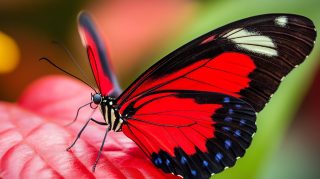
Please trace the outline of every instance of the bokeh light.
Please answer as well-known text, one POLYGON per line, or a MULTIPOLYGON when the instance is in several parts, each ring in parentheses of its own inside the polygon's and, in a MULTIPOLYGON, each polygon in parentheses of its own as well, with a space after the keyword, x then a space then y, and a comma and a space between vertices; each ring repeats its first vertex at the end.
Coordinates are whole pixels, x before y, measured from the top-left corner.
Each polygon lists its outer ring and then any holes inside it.
POLYGON ((0 73, 8 73, 14 70, 17 66, 19 61, 20 53, 18 46, 15 41, 11 37, 4 33, 0 31, 0 73))

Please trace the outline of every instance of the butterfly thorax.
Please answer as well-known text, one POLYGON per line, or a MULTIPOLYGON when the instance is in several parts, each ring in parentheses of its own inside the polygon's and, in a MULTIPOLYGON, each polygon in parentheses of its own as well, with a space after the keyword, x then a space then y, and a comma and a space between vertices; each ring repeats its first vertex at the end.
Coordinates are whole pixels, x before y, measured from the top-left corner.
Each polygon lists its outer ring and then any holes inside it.
POLYGON ((113 131, 118 132, 122 129, 121 128, 123 121, 120 117, 119 111, 116 104, 116 99, 112 97, 108 96, 103 96, 103 95, 99 93, 95 93, 97 94, 92 95, 92 102, 100 106, 101 111, 106 124, 110 129, 111 130, 115 130, 113 131))

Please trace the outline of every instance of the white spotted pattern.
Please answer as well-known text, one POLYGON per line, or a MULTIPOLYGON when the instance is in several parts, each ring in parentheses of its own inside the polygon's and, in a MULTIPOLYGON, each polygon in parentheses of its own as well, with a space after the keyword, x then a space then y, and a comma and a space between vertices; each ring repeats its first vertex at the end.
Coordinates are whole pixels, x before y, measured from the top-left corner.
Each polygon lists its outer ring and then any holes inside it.
POLYGON ((275 17, 274 23, 275 21, 275 24, 281 27, 285 27, 286 26, 288 22, 288 18, 285 16, 280 16, 276 18, 275 17))
POLYGON ((230 40, 235 43, 237 47, 256 53, 264 55, 270 57, 277 56, 278 54, 275 44, 270 37, 262 35, 257 32, 249 31, 243 28, 237 28, 227 33, 222 37, 224 37, 230 40))

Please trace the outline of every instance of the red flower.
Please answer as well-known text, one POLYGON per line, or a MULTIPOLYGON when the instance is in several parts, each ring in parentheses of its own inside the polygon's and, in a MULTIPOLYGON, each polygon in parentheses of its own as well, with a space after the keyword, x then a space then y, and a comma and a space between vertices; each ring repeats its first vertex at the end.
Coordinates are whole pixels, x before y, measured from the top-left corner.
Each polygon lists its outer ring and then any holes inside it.
MULTIPOLYGON (((106 127, 98 125, 94 123, 90 123, 76 144, 69 152, 65 149, 72 143, 80 129, 93 111, 90 107, 83 109, 80 113, 78 120, 70 126, 66 126, 75 116, 76 111, 79 106, 90 101, 90 88, 72 79, 59 76, 50 76, 38 80, 25 90, 20 99, 16 104, 0 102, 0 178, 78 178, 76 177, 86 178, 176 178, 173 175, 164 173, 155 167, 134 142, 127 138, 124 134, 111 132, 108 135, 104 149, 95 173, 90 172, 96 158, 106 127)), ((100 112, 96 111, 95 117, 101 120, 100 112)))

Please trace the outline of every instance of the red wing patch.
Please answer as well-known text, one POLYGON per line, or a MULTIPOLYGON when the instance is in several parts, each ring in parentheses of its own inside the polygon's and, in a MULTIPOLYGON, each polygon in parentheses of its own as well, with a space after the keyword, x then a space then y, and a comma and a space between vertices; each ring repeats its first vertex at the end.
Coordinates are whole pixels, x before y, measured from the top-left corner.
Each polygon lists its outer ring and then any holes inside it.
POLYGON ((148 93, 152 91, 153 92, 165 90, 185 90, 208 91, 212 91, 226 94, 231 95, 236 97, 240 97, 239 91, 243 89, 249 87, 250 78, 247 76, 256 69, 254 64, 250 57, 244 54, 237 53, 233 52, 226 52, 212 59, 204 59, 199 61, 180 70, 165 76, 158 78, 157 80, 149 79, 144 82, 143 86, 139 87, 130 95, 133 100, 137 97, 148 93))
POLYGON ((219 93, 179 90, 166 90, 168 91, 150 94, 141 97, 127 106, 125 110, 121 111, 127 119, 126 123, 122 127, 123 132, 130 138, 136 142, 147 155, 151 157, 155 165, 165 171, 185 176, 186 174, 202 176, 210 176, 212 172, 216 173, 222 170, 226 167, 233 166, 237 157, 243 156, 245 149, 250 145, 252 134, 256 131, 255 120, 255 111, 251 106, 239 99, 219 93))

